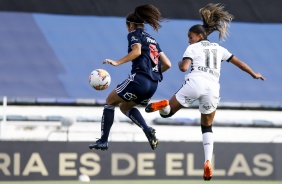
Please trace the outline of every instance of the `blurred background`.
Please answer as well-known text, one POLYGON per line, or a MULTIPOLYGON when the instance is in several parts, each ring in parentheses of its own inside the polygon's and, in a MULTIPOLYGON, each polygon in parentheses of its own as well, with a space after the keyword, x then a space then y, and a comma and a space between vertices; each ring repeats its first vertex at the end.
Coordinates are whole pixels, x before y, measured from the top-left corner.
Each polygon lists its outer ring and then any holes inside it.
MULTIPOLYGON (((215 144, 233 143, 235 148, 229 150, 234 157, 225 159, 232 161, 241 152, 246 151, 246 163, 267 172, 249 174, 248 170, 238 169, 239 174, 227 175, 228 167, 219 161, 226 170, 226 174, 218 173, 219 178, 251 179, 256 178, 277 180, 282 179, 278 172, 282 158, 278 153, 282 139, 282 91, 280 66, 281 38, 278 34, 282 32, 282 1, 268 0, 222 0, 216 1, 194 0, 141 0, 135 1, 123 0, 0 0, 0 69, 0 102, 3 104, 1 108, 0 137, 2 146, 0 150, 12 158, 16 149, 24 155, 26 150, 19 145, 28 144, 30 150, 44 154, 44 150, 32 146, 36 140, 49 146, 50 142, 63 144, 56 151, 67 151, 72 143, 87 152, 89 143, 100 137, 100 122, 106 97, 112 90, 130 74, 131 62, 117 67, 101 64, 105 57, 116 60, 127 54, 127 31, 124 18, 137 6, 150 3, 158 7, 166 21, 162 23, 162 27, 157 34, 148 24, 145 28, 159 43, 162 49, 172 62, 172 68, 164 73, 164 79, 151 101, 169 99, 183 83, 184 73, 179 71, 177 65, 188 45, 187 31, 193 24, 202 24, 198 11, 208 3, 223 3, 228 11, 235 17, 229 30, 230 35, 225 42, 219 42, 218 32, 213 33, 209 38, 211 42, 217 42, 247 64, 256 72, 260 72, 266 79, 265 81, 256 80, 230 63, 223 61, 220 82, 221 86, 221 100, 214 122, 215 144), (96 68, 102 68, 108 71, 112 77, 111 85, 106 90, 96 91, 88 83, 89 74, 96 68), (252 161, 259 154, 270 155, 271 161, 263 157, 262 163, 271 165, 272 170, 252 161), (260 144, 255 151, 248 149, 251 143, 260 144), (264 146, 271 143, 271 150, 264 146), (271 151, 266 153, 260 150, 271 151)), ((181 147, 189 143, 201 146, 201 133, 199 123, 200 114, 196 103, 191 107, 181 110, 172 118, 162 119, 157 112, 146 114, 143 107, 138 107, 148 123, 156 128, 158 138, 170 147, 181 147)), ((124 144, 123 151, 129 149, 136 141, 150 152, 144 133, 116 108, 115 113, 115 121, 109 141, 124 144)), ((5 180, 70 179, 77 177, 79 173, 63 177, 57 173, 50 177, 42 177, 42 172, 37 175, 9 174, 0 172, 5 180)), ((114 178, 113 174, 104 175, 99 172, 89 176, 110 179, 114 178)), ((123 178, 143 178, 135 173, 130 173, 123 178)), ((155 178, 168 178, 166 174, 156 174, 155 178)), ((161 148, 158 154, 171 151, 161 148)), ((113 152, 120 149, 117 145, 113 145, 113 152)), ((199 152, 194 151, 195 155, 203 155, 201 148, 199 152)), ((220 150, 215 150, 215 154, 222 155, 220 150)), ((185 174, 179 178, 186 178, 185 174)), ((142 150, 137 149, 135 154, 142 150)), ((9 166, 10 171, 14 168, 9 166)), ((77 154, 82 154, 80 150, 77 154)))

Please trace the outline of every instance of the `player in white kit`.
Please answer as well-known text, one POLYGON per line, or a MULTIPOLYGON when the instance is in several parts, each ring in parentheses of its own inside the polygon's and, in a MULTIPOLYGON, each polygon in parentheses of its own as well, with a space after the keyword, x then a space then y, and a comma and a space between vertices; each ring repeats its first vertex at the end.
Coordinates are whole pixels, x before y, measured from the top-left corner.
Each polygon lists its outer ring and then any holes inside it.
POLYGON ((209 4, 199 10, 204 25, 195 25, 190 28, 188 33, 189 45, 184 53, 183 58, 178 64, 180 71, 185 72, 191 67, 191 72, 185 75, 185 81, 181 88, 174 94, 170 100, 162 100, 158 102, 151 103, 145 108, 146 112, 153 112, 159 110, 161 116, 165 118, 170 117, 183 107, 189 107, 194 101, 199 100, 199 110, 201 113, 201 126, 205 158, 204 167, 204 172, 203 176, 204 180, 210 180, 212 177, 212 171, 211 162, 213 151, 213 140, 212 123, 215 115, 216 109, 220 99, 220 87, 219 80, 220 76, 221 62, 224 61, 230 62, 249 74, 255 79, 259 79, 264 80, 264 78, 260 73, 256 73, 246 64, 233 55, 226 49, 216 43, 211 43, 206 37, 214 31, 219 31, 219 37, 222 41, 228 34, 228 29, 229 24, 234 17, 226 11, 224 11, 224 6, 217 4, 209 4))

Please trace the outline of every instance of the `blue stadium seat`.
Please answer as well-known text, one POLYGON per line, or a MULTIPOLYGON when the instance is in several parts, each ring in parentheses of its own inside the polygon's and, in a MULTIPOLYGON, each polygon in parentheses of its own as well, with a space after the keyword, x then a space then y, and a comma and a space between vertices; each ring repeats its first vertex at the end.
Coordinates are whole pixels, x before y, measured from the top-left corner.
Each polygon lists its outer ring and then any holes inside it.
MULTIPOLYGON (((87 16, 75 16, 0 12, 0 22, 2 26, 0 30, 0 48, 1 58, 0 63, 1 67, 0 80, 0 96, 16 97, 33 97, 41 99, 54 98, 69 99, 64 103, 76 103, 72 99, 82 98, 95 99, 99 102, 103 103, 108 94, 116 85, 124 80, 130 72, 131 64, 129 63, 116 67, 101 64, 104 58, 119 59, 127 53, 127 42, 126 38, 127 32, 123 18, 87 16), (112 75, 111 87, 103 91, 95 91, 88 83, 88 76, 95 68, 104 68, 112 75)), ((280 80, 282 78, 280 56, 281 49, 279 45, 281 39, 271 32, 282 32, 282 24, 271 24, 241 23, 233 22, 230 28, 230 37, 224 42, 220 43, 241 59, 251 66, 254 70, 262 73, 267 81, 256 81, 231 64, 226 62, 222 63, 221 84, 221 102, 254 102, 273 103, 282 102, 282 88, 280 80)), ((162 24, 163 28, 156 34, 148 25, 146 29, 159 41, 163 50, 172 61, 172 68, 164 74, 164 80, 160 85, 153 99, 170 98, 182 84, 184 73, 178 71, 177 62, 182 59, 183 53, 188 45, 187 32, 190 26, 200 23, 200 21, 190 20, 171 20, 162 24)), ((209 40, 218 42, 218 33, 213 33, 209 40)))

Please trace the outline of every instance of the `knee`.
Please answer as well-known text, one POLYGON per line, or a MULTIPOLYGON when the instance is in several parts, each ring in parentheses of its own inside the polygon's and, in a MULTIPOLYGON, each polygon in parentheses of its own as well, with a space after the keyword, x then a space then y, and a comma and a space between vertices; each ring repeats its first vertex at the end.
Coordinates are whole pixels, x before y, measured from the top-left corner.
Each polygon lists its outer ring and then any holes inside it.
POLYGON ((126 106, 121 103, 122 104, 119 104, 120 111, 124 114, 127 114, 125 113, 129 110, 126 108, 126 106))
POLYGON ((106 103, 108 105, 114 105, 113 101, 108 97, 107 96, 105 104, 106 103))
POLYGON ((212 124, 212 122, 201 122, 201 125, 204 126, 211 126, 212 124))

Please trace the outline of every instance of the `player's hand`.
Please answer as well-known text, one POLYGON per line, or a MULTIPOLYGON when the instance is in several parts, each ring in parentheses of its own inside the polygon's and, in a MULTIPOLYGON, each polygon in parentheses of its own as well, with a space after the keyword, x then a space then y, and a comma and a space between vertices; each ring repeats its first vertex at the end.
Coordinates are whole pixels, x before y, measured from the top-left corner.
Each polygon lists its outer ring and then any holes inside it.
POLYGON ((118 66, 118 63, 116 61, 109 59, 105 59, 103 62, 103 64, 108 64, 106 63, 113 65, 114 66, 118 66))
POLYGON ((254 79, 258 79, 265 80, 265 79, 260 73, 256 73, 255 76, 253 76, 254 79))

